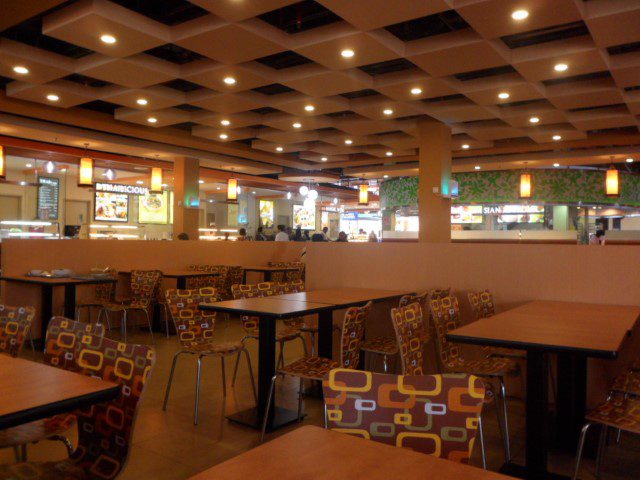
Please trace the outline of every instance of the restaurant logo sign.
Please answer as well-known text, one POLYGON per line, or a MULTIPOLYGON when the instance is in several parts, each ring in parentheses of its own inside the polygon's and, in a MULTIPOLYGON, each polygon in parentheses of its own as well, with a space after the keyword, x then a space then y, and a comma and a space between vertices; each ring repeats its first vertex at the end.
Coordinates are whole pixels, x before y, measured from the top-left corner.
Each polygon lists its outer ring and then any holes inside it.
POLYGON ((116 184, 96 182, 95 187, 96 192, 104 192, 124 194, 139 195, 146 195, 150 192, 147 187, 135 185, 116 184))

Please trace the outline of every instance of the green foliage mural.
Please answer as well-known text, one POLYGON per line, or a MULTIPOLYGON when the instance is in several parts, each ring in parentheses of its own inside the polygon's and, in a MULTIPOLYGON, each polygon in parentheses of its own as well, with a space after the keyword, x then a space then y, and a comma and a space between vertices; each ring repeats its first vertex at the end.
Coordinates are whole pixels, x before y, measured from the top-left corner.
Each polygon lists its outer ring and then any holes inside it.
MULTIPOLYGON (((621 194, 619 198, 610 198, 605 195, 604 188, 605 171, 569 169, 562 170, 532 170, 533 178, 533 197, 528 201, 535 203, 547 203, 570 204, 581 202, 588 203, 640 206, 640 176, 620 172, 621 194)), ((459 182, 459 196, 454 203, 523 203, 518 194, 520 170, 463 173, 452 174, 452 178, 459 182)), ((408 177, 395 179, 383 182, 380 189, 381 208, 389 208, 407 206, 417 207, 418 177, 408 177)))

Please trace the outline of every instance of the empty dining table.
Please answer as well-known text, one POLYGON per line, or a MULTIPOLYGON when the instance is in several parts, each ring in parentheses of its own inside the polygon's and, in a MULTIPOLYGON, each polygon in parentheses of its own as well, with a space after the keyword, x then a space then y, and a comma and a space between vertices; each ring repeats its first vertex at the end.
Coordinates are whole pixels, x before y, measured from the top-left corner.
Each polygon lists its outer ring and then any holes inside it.
POLYGON ((587 368, 587 357, 616 359, 623 345, 640 318, 640 307, 554 301, 533 301, 518 307, 472 323, 451 331, 447 336, 450 341, 523 350, 527 351, 526 446, 526 462, 524 467, 512 464, 505 465, 503 471, 525 478, 560 478, 547 470, 547 455, 550 445, 549 425, 547 420, 548 410, 548 384, 549 354, 557 354, 558 362, 556 421, 558 436, 557 443, 570 451, 574 451, 586 410, 587 368))

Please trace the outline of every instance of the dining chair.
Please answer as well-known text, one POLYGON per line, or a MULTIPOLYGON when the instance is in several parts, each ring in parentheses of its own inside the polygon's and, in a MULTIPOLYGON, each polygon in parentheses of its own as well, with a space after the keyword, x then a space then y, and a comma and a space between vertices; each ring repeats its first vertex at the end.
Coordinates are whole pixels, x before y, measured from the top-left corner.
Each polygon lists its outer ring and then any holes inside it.
MULTIPOLYGON (((94 324, 83 323, 57 316, 51 319, 47 327, 43 363, 59 368, 79 373, 80 369, 77 363, 77 352, 86 336, 92 336, 96 339, 103 337, 105 332, 104 326, 98 323, 94 324)), ((0 449, 4 448, 13 447, 15 452, 17 461, 27 461, 27 445, 36 443, 43 440, 61 441, 67 449, 70 455, 73 451, 73 445, 65 435, 76 423, 76 416, 72 413, 65 413, 2 430, 0 430, 0 449)))
MULTIPOLYGON (((430 300, 429 305, 436 332, 436 343, 437 351, 443 372, 460 373, 475 375, 484 379, 489 390, 493 385, 493 380, 497 379, 499 383, 499 394, 495 397, 500 397, 502 404, 502 418, 496 401, 496 412, 503 436, 506 461, 511 460, 510 444, 508 424, 508 413, 505 383, 504 379, 507 375, 516 375, 519 371, 518 366, 513 359, 501 357, 492 357, 475 360, 467 360, 461 355, 460 346, 447 340, 447 333, 459 327, 460 315, 458 300, 453 295, 442 298, 434 298, 430 300)), ((492 397, 487 396, 487 401, 492 397)))
MULTIPOLYGON (((76 307, 75 316, 77 321, 80 321, 81 311, 86 308, 88 312, 88 321, 91 322, 91 310, 94 308, 98 309, 97 323, 100 323, 101 318, 105 304, 115 301, 116 283, 109 282, 107 283, 99 283, 94 286, 94 297, 85 301, 77 302, 76 307)), ((115 269, 109 269, 105 272, 110 275, 115 279, 117 276, 115 269)), ((107 326, 110 332, 111 328, 107 317, 107 326)))
POLYGON ((109 322, 109 312, 118 312, 122 313, 122 323, 121 327, 122 339, 126 343, 128 313, 134 311, 142 311, 145 315, 147 320, 152 341, 153 343, 153 331, 149 311, 152 301, 156 298, 159 286, 162 279, 162 272, 158 270, 132 270, 130 283, 131 295, 129 298, 117 299, 104 305, 103 310, 109 322))
MULTIPOLYGON (((308 333, 311 338, 311 354, 315 355, 315 341, 318 330, 318 322, 316 317, 312 317, 312 319, 301 317, 294 317, 296 318, 284 319, 283 323, 288 327, 299 330, 304 333, 308 333)), ((275 295, 279 295, 291 293, 297 293, 305 291, 305 285, 303 279, 299 279, 282 283, 277 283, 274 285, 275 291, 275 295)))
MULTIPOLYGON (((274 282, 262 282, 257 284, 236 284, 232 286, 233 299, 262 298, 277 295, 278 291, 274 282)), ((284 347, 285 343, 299 339, 302 343, 305 354, 307 353, 307 347, 301 331, 297 328, 286 326, 276 331, 276 342, 280 346, 277 367, 284 363, 284 347)), ((245 334, 242 340, 243 345, 249 338, 258 341, 260 332, 259 327, 259 318, 241 315, 240 318, 245 334)), ((236 361, 232 382, 233 387, 236 381, 238 366, 238 361, 236 361)))
POLYGON ((33 338, 30 333, 33 320, 35 316, 35 309, 30 306, 12 306, 0 304, 0 352, 16 357, 22 349, 28 337, 33 351, 35 352, 33 338))
POLYGON ((282 272, 272 272, 271 281, 278 283, 285 283, 297 281, 305 282, 305 262, 268 262, 268 266, 273 267, 294 267, 298 270, 294 270, 282 272))
POLYGON ((224 290, 224 286, 228 272, 228 267, 221 265, 190 265, 188 268, 189 271, 195 271, 201 273, 212 273, 213 275, 209 276, 187 277, 186 286, 188 290, 208 287, 215 288, 219 298, 222 298, 220 293, 224 290))
POLYGON ((346 311, 342 328, 341 347, 338 361, 328 358, 316 356, 305 356, 277 370, 271 381, 263 422, 260 442, 263 442, 268 422, 268 413, 275 394, 275 388, 278 375, 288 375, 299 379, 297 421, 301 422, 302 416, 303 386, 304 380, 313 380, 322 381, 326 374, 336 368, 341 368, 354 370, 358 368, 360 357, 360 349, 364 335, 365 323, 370 313, 372 302, 368 302, 365 306, 357 307, 351 307, 346 311))
POLYGON ((476 435, 483 444, 481 413, 485 394, 484 383, 476 376, 463 374, 411 375, 394 375, 338 368, 330 371, 323 380, 325 419, 325 428, 365 439, 405 448, 460 463, 468 463, 473 450, 476 435))
POLYGON ((399 350, 403 375, 424 375, 424 346, 429 339, 426 332, 420 303, 417 301, 391 310, 391 317, 396 336, 396 340, 399 350))
POLYGON ((202 363, 203 358, 211 356, 221 358, 223 396, 226 397, 225 357, 236 355, 238 362, 243 352, 248 366, 254 397, 257 403, 257 398, 250 356, 242 341, 214 343, 215 312, 210 312, 198 309, 201 303, 211 303, 219 301, 215 289, 210 287, 205 287, 198 289, 181 290, 171 289, 166 291, 166 297, 181 348, 174 355, 163 403, 163 410, 166 410, 176 366, 179 356, 185 354, 197 356, 196 387, 196 394, 194 412, 194 424, 198 424, 200 390, 202 363))
POLYGON ((120 394, 113 400, 84 407, 75 411, 78 425, 78 445, 69 458, 60 461, 38 462, 27 462, 0 465, 0 478, 19 480, 45 479, 50 480, 80 480, 115 479, 125 467, 131 448, 132 435, 138 406, 155 361, 154 350, 148 346, 122 343, 108 338, 88 334, 83 336, 77 355, 79 373, 103 379, 121 385, 120 394))

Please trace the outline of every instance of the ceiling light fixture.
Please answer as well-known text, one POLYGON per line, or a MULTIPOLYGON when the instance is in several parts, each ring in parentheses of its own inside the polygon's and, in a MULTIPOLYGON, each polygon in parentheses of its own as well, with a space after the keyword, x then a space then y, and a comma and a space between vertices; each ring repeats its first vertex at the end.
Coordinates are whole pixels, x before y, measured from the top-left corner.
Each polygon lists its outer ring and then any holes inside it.
POLYGON ((554 70, 557 72, 564 72, 568 70, 568 65, 563 63, 559 63, 554 66, 554 70))
POLYGON ((513 20, 520 21, 524 20, 529 17, 529 13, 528 11, 523 9, 520 9, 513 12, 512 12, 511 16, 513 20))
POLYGON ((481 166, 479 165, 477 165, 475 166, 474 167, 475 170, 480 170, 481 168, 481 166))
POLYGON ((308 112, 311 112, 315 110, 315 106, 309 104, 304 107, 304 110, 308 112))
POLYGON ((505 100, 503 99, 508 99, 510 96, 511 95, 507 92, 500 92, 498 95, 499 98, 505 100))
POLYGON ((422 89, 418 87, 415 87, 411 89, 410 92, 412 95, 420 95, 423 91, 422 89))
POLYGON ((148 100, 144 98, 138 98, 136 101, 137 104, 142 106, 146 106, 148 104, 148 100))
POLYGON ((54 94, 49 94, 45 97, 50 101, 55 102, 59 101, 60 97, 58 95, 54 94))
POLYGON ((55 168, 55 166, 53 162, 52 161, 48 161, 45 165, 45 168, 46 172, 50 174, 54 172, 55 168))
POLYGON ((351 49, 345 49, 341 51, 341 56, 345 58, 352 58, 355 54, 355 52, 351 49))
POLYGON ((395 112, 392 109, 388 108, 386 109, 384 109, 383 112, 384 115, 391 115, 395 112))
POLYGON ((626 158, 626 163, 633 163, 634 161, 634 159, 630 157, 628 158, 626 158))
POLYGON ((347 145, 349 145, 353 144, 353 141, 350 139, 345 139, 344 143, 347 145))
POLYGON ((277 148, 276 146, 276 151, 279 152, 283 152, 284 148, 283 150, 283 147, 279 146, 277 148))
POLYGON ((14 66, 13 69, 14 72, 21 75, 24 75, 29 73, 29 69, 23 66, 14 66))
POLYGON ((204 180, 200 179, 198 181, 199 184, 204 184, 205 182, 204 180))
POLYGON ((292 124, 293 128, 294 128, 298 129, 302 127, 301 123, 297 122, 292 124))
POLYGON ((292 197, 292 196, 291 192, 287 192, 286 197, 289 201, 292 197))
POLYGON ((321 157, 321 161, 325 162, 329 159, 327 157, 321 157))
POLYGON ((384 180, 385 179, 389 178, 389 176, 390 175, 386 174, 384 175, 383 176, 384 180))
POLYGON ((539 123, 540 120, 539 117, 536 117, 534 116, 529 119, 529 122, 534 124, 539 123))
POLYGON ((114 171, 112 169, 108 169, 104 172, 104 176, 110 181, 112 181, 114 180, 116 176, 114 171))
POLYGON ((232 123, 227 119, 224 119, 220 121, 220 124, 224 126, 228 126, 232 123))
POLYGON ((108 34, 103 34, 100 38, 100 39, 103 43, 111 45, 111 44, 115 44, 117 41, 116 37, 112 35, 108 34))
POLYGON ((385 155, 389 157, 393 156, 393 152, 392 151, 388 151, 384 153, 386 154, 385 155))
POLYGON ((224 133, 220 134, 219 137, 220 139, 224 140, 228 139, 228 135, 224 133))
POLYGON ((30 163, 26 163, 28 164, 25 164, 25 168, 32 168, 33 166, 34 165, 30 163))
POLYGON ((553 135, 552 139, 555 141, 558 141, 562 139, 562 136, 560 135, 553 135))
POLYGON ((223 80, 225 84, 230 85, 234 85, 236 84, 236 80, 235 78, 231 76, 228 76, 223 79, 223 80))
POLYGON ((138 180, 137 179, 136 184, 141 185, 144 183, 142 180, 138 180))
POLYGON ((554 162, 553 167, 557 168, 561 166, 560 165, 559 163, 555 163, 554 162))
POLYGON ((470 145, 468 144, 463 144, 462 147, 462 149, 466 149, 465 150, 470 148, 470 145))
POLYGON ((157 123, 157 118, 155 117, 148 117, 147 120, 147 122, 152 123, 157 123))

